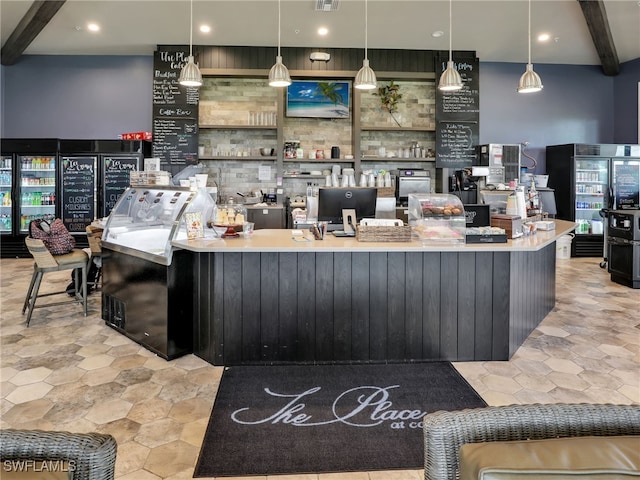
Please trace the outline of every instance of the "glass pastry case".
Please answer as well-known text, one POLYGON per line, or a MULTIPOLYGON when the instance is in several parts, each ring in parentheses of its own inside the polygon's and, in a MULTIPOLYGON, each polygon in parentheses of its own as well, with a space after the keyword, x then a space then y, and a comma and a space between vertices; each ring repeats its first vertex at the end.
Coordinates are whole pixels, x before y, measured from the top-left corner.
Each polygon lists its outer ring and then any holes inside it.
POLYGON ((412 227, 413 231, 423 243, 439 242, 454 243, 465 243, 466 223, 464 208, 459 197, 447 194, 408 194, 408 222, 412 227))
POLYGON ((164 265, 171 265, 173 250, 171 241, 187 238, 186 213, 201 213, 195 217, 200 217, 203 224, 214 214, 216 206, 210 195, 204 190, 192 190, 186 187, 151 185, 131 186, 122 194, 107 220, 102 240, 107 248, 164 265))

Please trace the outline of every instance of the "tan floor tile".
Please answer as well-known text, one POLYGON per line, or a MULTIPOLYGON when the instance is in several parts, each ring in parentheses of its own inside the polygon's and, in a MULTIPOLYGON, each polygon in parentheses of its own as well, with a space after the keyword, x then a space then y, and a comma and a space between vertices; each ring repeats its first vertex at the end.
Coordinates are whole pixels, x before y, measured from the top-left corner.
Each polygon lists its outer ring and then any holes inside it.
POLYGON ((181 435, 179 439, 186 442, 199 447, 201 446, 206 430, 208 424, 209 418, 207 418, 185 424, 182 431, 181 435))
POLYGON ((9 380, 20 371, 10 367, 3 367, 1 368, 0 369, 0 381, 4 382, 9 380))
POLYGON ((100 368, 93 370, 85 371, 85 375, 81 378, 81 382, 89 386, 93 386, 100 385, 112 382, 120 374, 119 370, 109 366, 107 367, 100 368))
POLYGON ((17 424, 28 421, 40 419, 53 407, 53 403, 47 399, 38 399, 15 405, 3 413, 2 419, 12 424, 16 423, 17 424))
POLYGON ((140 472, 143 468, 151 449, 134 441, 123 442, 118 444, 118 451, 126 452, 126 454, 116 456, 116 478, 126 478, 123 476, 136 472, 140 472))
POLYGON ((544 362, 548 367, 557 372, 559 372, 576 375, 582 372, 584 370, 580 366, 576 365, 573 361, 564 359, 554 358, 550 358, 544 362))
POLYGON ((141 426, 139 433, 135 438, 135 441, 145 446, 153 448, 172 442, 179 439, 183 426, 174 420, 169 418, 165 418, 147 423, 141 426))
POLYGON ((424 478, 424 470, 398 470, 396 471, 387 471, 369 472, 369 480, 420 480, 424 478))
POLYGON ((194 398, 181 401, 173 404, 168 416, 179 422, 185 424, 204 418, 209 418, 211 410, 210 402, 200 398, 194 398))
POLYGON ((490 390, 511 394, 515 393, 523 388, 521 385, 510 377, 504 376, 504 377, 496 375, 488 375, 482 378, 482 383, 490 390))
POLYGON ((82 378, 87 372, 74 366, 64 368, 53 371, 46 379, 46 382, 51 385, 55 386, 67 384, 76 382, 82 378))
POLYGON ((124 393, 122 393, 121 398, 134 404, 155 398, 162 388, 162 386, 151 382, 146 382, 144 383, 131 385, 127 387, 124 393))
POLYGON ((110 349, 109 345, 99 344, 94 344, 85 346, 79 349, 76 353, 81 356, 86 358, 87 357, 93 357, 102 354, 106 354, 110 349))
POLYGON ((101 368, 107 367, 114 361, 114 357, 104 354, 89 357, 84 360, 78 364, 78 367, 87 370, 95 370, 101 368))
POLYGON ((126 475, 116 477, 122 480, 161 480, 162 477, 157 476, 145 470, 138 470, 126 475))
POLYGON ((132 404, 120 399, 110 399, 94 405, 85 416, 89 420, 97 424, 103 424, 123 418, 125 418, 132 407, 132 404))
POLYGON ((618 390, 619 393, 629 399, 633 403, 640 403, 640 388, 636 385, 633 386, 629 385, 622 385, 618 390))
POLYGON ((151 398, 151 399, 134 405, 129 412, 128 417, 133 420, 142 424, 149 423, 167 417, 172 407, 170 402, 157 398, 151 398))
POLYGON ((520 374, 513 379, 525 389, 527 389, 538 392, 548 392, 557 386, 547 378, 535 375, 520 374))
MULTIPOLYGON (((136 354, 132 354, 125 356, 118 356, 111 365, 114 368, 121 370, 125 370, 134 368, 142 365, 148 360, 144 356, 136 354)), ((113 352, 110 353, 113 355, 113 352)))
POLYGON ((185 442, 179 441, 176 441, 154 448, 150 453, 145 464, 145 469, 163 478, 170 476, 187 469, 193 468, 199 452, 198 448, 185 442))
POLYGON ((9 401, 16 404, 28 402, 39 399, 45 396, 53 387, 42 382, 30 384, 18 387, 6 396, 9 401))
MULTIPOLYGON (((368 472, 343 472, 341 473, 324 473, 318 474, 318 480, 368 480, 368 472)), ((271 477, 268 478, 271 480, 271 477)))

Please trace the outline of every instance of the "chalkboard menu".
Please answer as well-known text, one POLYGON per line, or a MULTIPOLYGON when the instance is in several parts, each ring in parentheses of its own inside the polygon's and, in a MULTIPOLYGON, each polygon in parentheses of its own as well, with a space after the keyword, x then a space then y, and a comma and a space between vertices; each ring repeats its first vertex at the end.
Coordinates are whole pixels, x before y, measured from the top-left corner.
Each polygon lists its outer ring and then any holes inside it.
MULTIPOLYGON (((463 89, 445 93, 436 88, 436 167, 457 169, 471 166, 476 155, 476 146, 479 140, 479 60, 475 57, 456 58, 455 53, 453 59, 463 82, 463 89)), ((437 56, 437 81, 446 67, 449 53, 437 56)))
POLYGON ((63 222, 70 233, 85 233, 85 228, 94 220, 96 209, 95 186, 97 157, 93 156, 62 157, 62 185, 61 189, 62 201, 62 218, 63 222))
POLYGON ((198 131, 198 112, 199 94, 197 88, 181 86, 178 82, 180 71, 187 61, 188 53, 178 48, 164 47, 154 53, 153 100, 153 156, 161 159, 161 169, 172 171, 170 166, 177 165, 182 166, 197 163, 198 131))
POLYGON ((636 209, 640 208, 640 162, 625 162, 614 160, 613 169, 614 205, 614 209, 636 209))
POLYGON ((104 217, 108 216, 115 205, 120 196, 130 184, 130 172, 139 170, 140 165, 140 161, 139 157, 133 156, 104 156, 103 180, 103 202, 101 216, 104 217))

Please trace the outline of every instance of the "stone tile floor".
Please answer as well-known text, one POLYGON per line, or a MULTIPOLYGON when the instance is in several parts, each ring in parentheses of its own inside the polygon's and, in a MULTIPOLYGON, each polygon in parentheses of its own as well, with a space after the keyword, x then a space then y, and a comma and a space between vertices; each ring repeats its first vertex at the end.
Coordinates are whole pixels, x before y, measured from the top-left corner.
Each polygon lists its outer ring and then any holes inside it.
MULTIPOLYGON (((84 318, 78 305, 55 306, 35 310, 30 327, 25 328, 21 310, 31 274, 31 259, 1 259, 0 264, 0 336, 1 352, 0 375, 0 427, 63 430, 78 432, 98 431, 112 434, 118 442, 116 477, 121 480, 191 479, 223 367, 213 367, 192 354, 168 363, 105 325, 100 316, 100 295, 90 295, 88 317, 84 318)), ((611 282, 605 270, 601 269, 597 257, 557 261, 557 305, 508 362, 456 362, 456 367, 490 405, 533 403, 571 402, 640 404, 640 292, 611 282)), ((420 480, 422 470, 249 477, 258 480, 420 480)), ((63 287, 68 283, 69 272, 46 274, 42 292, 63 287)))

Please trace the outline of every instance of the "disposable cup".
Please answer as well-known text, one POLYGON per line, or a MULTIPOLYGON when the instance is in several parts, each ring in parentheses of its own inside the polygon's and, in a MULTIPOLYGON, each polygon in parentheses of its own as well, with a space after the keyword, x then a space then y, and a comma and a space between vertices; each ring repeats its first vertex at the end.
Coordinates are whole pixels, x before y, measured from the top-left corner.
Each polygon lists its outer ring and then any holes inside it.
POLYGON ((195 174, 196 181, 197 187, 202 188, 206 187, 208 178, 208 174, 195 174))

